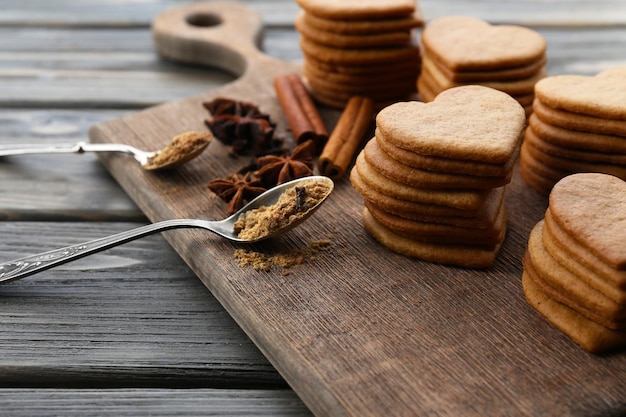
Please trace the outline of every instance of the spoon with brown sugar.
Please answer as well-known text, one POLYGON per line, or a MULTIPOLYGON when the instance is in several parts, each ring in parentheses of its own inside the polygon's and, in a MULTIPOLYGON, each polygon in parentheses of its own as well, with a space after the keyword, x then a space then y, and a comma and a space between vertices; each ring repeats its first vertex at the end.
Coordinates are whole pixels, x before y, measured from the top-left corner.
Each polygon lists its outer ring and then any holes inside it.
POLYGON ((325 176, 309 176, 287 182, 271 188, 251 201, 236 213, 221 221, 213 221, 197 219, 175 219, 158 222, 106 237, 26 257, 0 264, 0 283, 16 280, 51 268, 157 232, 179 228, 200 228, 208 230, 232 241, 246 243, 251 243, 281 235, 305 221, 330 195, 334 187, 333 181, 325 176))
POLYGON ((203 152, 210 143, 213 137, 210 132, 186 132, 174 137, 170 143, 160 150, 151 152, 141 150, 129 145, 113 143, 95 143, 79 142, 75 144, 59 144, 46 146, 40 145, 22 145, 0 146, 0 157, 30 154, 63 153, 106 152, 119 152, 129 154, 147 170, 162 170, 176 167, 195 158, 203 152))

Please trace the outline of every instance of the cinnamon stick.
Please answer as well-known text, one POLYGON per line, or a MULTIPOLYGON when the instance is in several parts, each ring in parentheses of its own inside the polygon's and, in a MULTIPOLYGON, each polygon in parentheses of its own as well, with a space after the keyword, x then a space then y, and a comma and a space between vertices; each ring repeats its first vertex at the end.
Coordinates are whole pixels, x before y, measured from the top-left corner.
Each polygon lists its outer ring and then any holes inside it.
POLYGON ((358 96, 350 98, 318 160, 318 164, 321 174, 325 175, 333 179, 339 179, 344 175, 358 150, 372 122, 374 114, 374 104, 371 99, 358 96))
POLYGON ((276 77, 274 81, 274 86, 280 103, 287 117, 288 122, 292 130, 296 143, 299 144, 312 139, 316 146, 316 151, 319 152, 324 146, 328 138, 328 133, 315 105, 299 75, 295 74, 287 74, 276 77))

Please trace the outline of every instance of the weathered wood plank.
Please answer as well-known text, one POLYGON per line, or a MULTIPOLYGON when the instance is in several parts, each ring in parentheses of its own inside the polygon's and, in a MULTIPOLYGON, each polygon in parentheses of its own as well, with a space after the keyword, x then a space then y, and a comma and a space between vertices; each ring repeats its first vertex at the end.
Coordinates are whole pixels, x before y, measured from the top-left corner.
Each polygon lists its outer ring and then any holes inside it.
MULTIPOLYGON (((217 88, 233 80, 234 76, 218 69, 195 67, 165 61, 157 56, 148 30, 114 30, 86 31, 84 38, 64 29, 46 29, 38 37, 18 36, 15 42, 22 50, 16 52, 9 42, 0 45, 0 57, 4 57, 0 65, 0 107, 13 108, 17 107, 32 108, 46 107, 63 108, 87 107, 96 108, 141 108, 189 96, 217 88), (123 43, 124 38, 128 40, 128 50, 111 50, 109 45, 123 43), (75 50, 62 46, 74 42, 73 38, 82 38, 75 50)), ((580 28, 556 29, 538 28, 548 43, 548 72, 553 75, 570 73, 592 75, 605 69, 626 64, 626 31, 619 28, 580 28)), ((294 29, 275 29, 266 31, 263 47, 268 55, 286 61, 298 61, 303 58, 297 42, 298 34, 294 29)))
MULTIPOLYGON (((607 26, 622 25, 626 23, 626 4, 620 0, 581 0, 559 1, 529 0, 518 1, 510 0, 480 0, 476 1, 458 0, 419 0, 426 19, 452 14, 477 16, 495 23, 521 23, 533 26, 607 26)), ((168 8, 191 3, 190 1, 165 0, 149 0, 137 2, 131 0, 111 2, 104 0, 66 0, 51 2, 44 0, 23 0, 19 2, 8 0, 1 0, 0 7, 4 12, 0 15, 0 25, 63 26, 92 26, 134 27, 147 26, 155 15, 168 8)), ((261 13, 265 22, 271 26, 284 26, 293 24, 293 18, 300 9, 293 0, 241 0, 240 1, 261 13)))
POLYGON ((54 415, 73 416, 96 415, 133 416, 161 416, 184 415, 255 417, 275 416, 290 417, 306 417, 312 415, 294 393, 286 390, 234 390, 194 389, 177 390, 169 389, 118 389, 104 390, 82 389, 78 390, 64 389, 0 389, 0 401, 3 405, 2 414, 17 417, 39 415, 54 415))
MULTIPOLYGON (((30 155, 0 158, 0 220, 57 220, 145 221, 145 217, 137 207, 110 177, 93 154, 58 154, 54 155, 30 155)), ((100 110, 96 111, 72 110, 0 110, 0 146, 13 144, 28 143, 50 144, 55 143, 74 143, 88 140, 87 130, 95 123, 121 116, 128 111, 100 110)))
MULTIPOLYGON (((285 383, 254 345, 161 236, 155 235, 144 238, 27 278, 0 286, 0 386, 69 387, 195 386, 200 387, 286 387, 285 383)), ((139 226, 134 223, 60 223, 0 222, 0 261, 7 261, 28 255, 97 238, 139 226)))

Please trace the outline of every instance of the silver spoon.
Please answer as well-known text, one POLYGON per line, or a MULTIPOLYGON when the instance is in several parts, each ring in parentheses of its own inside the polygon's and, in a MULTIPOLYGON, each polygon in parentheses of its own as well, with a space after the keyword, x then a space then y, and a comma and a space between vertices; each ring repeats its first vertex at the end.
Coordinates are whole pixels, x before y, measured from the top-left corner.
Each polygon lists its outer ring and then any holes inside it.
POLYGON ((0 157, 30 154, 65 153, 104 152, 119 152, 129 154, 147 170, 159 170, 173 168, 191 160, 204 151, 211 141, 209 133, 186 132, 173 138, 171 143, 163 149, 151 152, 141 150, 129 145, 113 143, 94 143, 80 142, 73 144, 37 145, 24 145, 0 146, 0 157), (168 158, 160 158, 166 154, 168 158))
POLYGON ((23 278, 51 268, 119 245, 148 235, 167 230, 179 228, 202 228, 213 232, 225 238, 236 242, 251 243, 277 236, 283 234, 304 221, 324 202, 333 189, 334 185, 332 180, 323 176, 309 176, 284 183, 268 190, 251 201, 236 213, 221 221, 212 221, 196 219, 175 219, 162 221, 133 229, 106 237, 26 257, 0 264, 0 284, 23 278), (252 239, 243 239, 237 236, 234 230, 234 225, 241 215, 263 206, 268 207, 276 203, 282 194, 291 188, 302 184, 307 181, 315 181, 326 187, 327 193, 317 200, 315 204, 293 217, 293 221, 288 222, 284 227, 273 230, 268 234, 252 239))

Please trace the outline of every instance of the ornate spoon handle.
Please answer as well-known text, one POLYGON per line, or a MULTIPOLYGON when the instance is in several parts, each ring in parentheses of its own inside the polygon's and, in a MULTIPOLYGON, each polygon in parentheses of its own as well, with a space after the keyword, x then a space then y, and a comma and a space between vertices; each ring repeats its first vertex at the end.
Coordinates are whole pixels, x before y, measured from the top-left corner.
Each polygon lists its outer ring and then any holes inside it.
POLYGON ((212 222, 186 219, 173 219, 143 226, 116 234, 86 242, 57 249, 0 264, 0 283, 16 280, 54 267, 107 249, 155 233, 175 228, 198 227, 205 227, 212 222))

